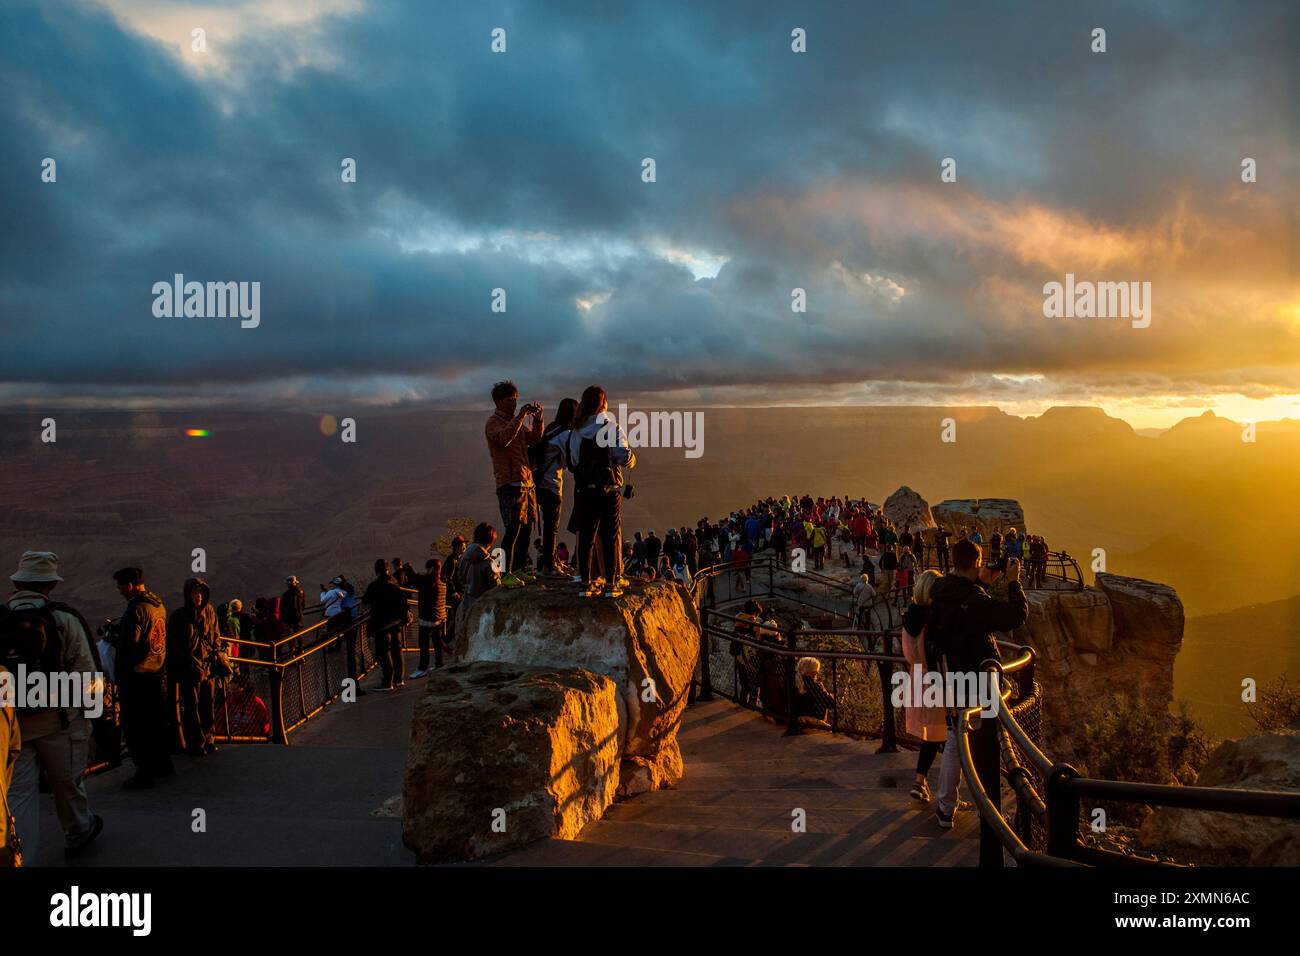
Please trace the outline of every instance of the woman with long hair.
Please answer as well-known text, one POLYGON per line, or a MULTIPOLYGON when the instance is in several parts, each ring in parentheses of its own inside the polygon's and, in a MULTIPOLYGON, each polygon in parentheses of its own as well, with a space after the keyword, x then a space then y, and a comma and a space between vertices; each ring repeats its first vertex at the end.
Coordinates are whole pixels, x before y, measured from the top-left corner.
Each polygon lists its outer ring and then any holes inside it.
POLYGON ((608 401, 604 388, 592 384, 583 393, 576 418, 566 445, 569 469, 575 474, 575 514, 578 538, 577 547, 582 597, 598 595, 592 564, 592 548, 599 540, 605 580, 604 597, 611 598, 619 596, 627 582, 622 578, 621 502, 623 493, 623 469, 635 467, 635 459, 622 428, 608 411, 608 401))
POLYGON ((921 741, 915 773, 915 783, 909 795, 921 802, 929 802, 931 798, 927 777, 942 742, 947 738, 947 724, 944 707, 913 706, 913 695, 919 695, 927 668, 925 653, 925 632, 933 585, 941 578, 935 570, 926 570, 918 578, 912 590, 912 601, 904 615, 901 636, 903 654, 908 664, 908 682, 905 686, 910 690, 904 705, 905 732, 921 741))
POLYGON ((579 413, 580 403, 574 398, 565 398, 560 401, 553 420, 544 430, 540 442, 529 450, 534 459, 533 467, 542 522, 541 548, 538 571, 549 576, 568 576, 568 570, 557 566, 556 547, 558 527, 563 505, 563 484, 565 453, 568 437, 579 413))

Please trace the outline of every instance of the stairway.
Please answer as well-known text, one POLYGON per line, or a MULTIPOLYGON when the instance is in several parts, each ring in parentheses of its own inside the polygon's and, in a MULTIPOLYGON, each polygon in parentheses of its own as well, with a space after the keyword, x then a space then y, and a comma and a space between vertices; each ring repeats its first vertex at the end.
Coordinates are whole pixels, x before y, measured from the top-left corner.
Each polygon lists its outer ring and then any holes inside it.
MULTIPOLYGON (((908 796, 916 753, 876 754, 878 743, 813 731, 794 737, 782 737, 784 728, 722 699, 688 708, 679 735, 687 772, 676 789, 648 793, 614 805, 574 841, 546 840, 493 860, 494 865, 689 866, 974 866, 978 856, 978 823, 974 812, 961 814, 953 831, 939 830, 930 807, 922 807, 908 796), (792 830, 796 810, 803 810, 805 833, 792 830)), ((937 783, 937 762, 930 775, 932 788, 937 783)))

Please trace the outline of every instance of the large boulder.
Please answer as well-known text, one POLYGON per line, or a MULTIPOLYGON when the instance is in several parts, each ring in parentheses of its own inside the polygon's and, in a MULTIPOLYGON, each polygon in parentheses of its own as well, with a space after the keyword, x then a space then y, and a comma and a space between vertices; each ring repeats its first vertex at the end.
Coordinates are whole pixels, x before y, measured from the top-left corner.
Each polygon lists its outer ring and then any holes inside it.
POLYGON ((1174 660, 1182 638, 1182 607, 1175 591, 1165 584, 1099 573, 1097 586, 1074 590, 1028 590, 1029 613, 1025 625, 1013 636, 1034 647, 1038 654, 1036 676, 1043 686, 1044 738, 1049 753, 1061 760, 1074 760, 1084 724, 1098 704, 1121 689, 1146 708, 1163 713, 1172 701, 1174 660))
POLYGON ((900 532, 904 530, 911 532, 924 531, 936 527, 928 503, 916 492, 908 486, 902 486, 886 499, 883 509, 886 516, 900 532))
POLYGON ((619 795, 624 796, 672 785, 682 776, 682 761, 676 738, 696 664, 700 642, 698 614, 685 590, 672 582, 630 586, 618 599, 581 599, 573 587, 493 589, 476 601, 457 621, 457 655, 463 661, 507 661, 549 667, 581 667, 612 678, 618 689, 620 748, 624 758, 619 795))
MULTIPOLYGON (((1232 852, 1252 865, 1300 866, 1300 820, 1170 808, 1157 808, 1145 820, 1139 834, 1143 845, 1175 850, 1184 847, 1216 853, 1232 852)), ((1300 734, 1290 731, 1225 741, 1212 754, 1197 779, 1197 786, 1300 792, 1300 734)))
POLYGON ((1019 502, 1012 499, 986 498, 982 499, 950 499, 931 506, 932 519, 939 525, 947 528, 955 533, 964 528, 977 527, 986 541, 993 532, 1003 533, 1011 527, 1025 531, 1025 516, 1019 502))
POLYGON ((515 848, 545 837, 574 839, 586 824, 598 819, 614 799, 619 777, 617 688, 610 678, 577 668, 559 670, 496 662, 460 663, 434 672, 414 711, 402 794, 404 842, 423 864, 464 861, 515 848))

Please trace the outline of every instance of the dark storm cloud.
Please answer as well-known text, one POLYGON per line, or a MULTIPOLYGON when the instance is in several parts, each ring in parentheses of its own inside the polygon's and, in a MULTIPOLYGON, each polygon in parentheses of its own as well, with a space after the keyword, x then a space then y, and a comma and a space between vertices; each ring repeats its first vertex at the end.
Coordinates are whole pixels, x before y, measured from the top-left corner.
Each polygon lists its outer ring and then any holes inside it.
MULTIPOLYGON (((1176 259, 1187 273, 1219 252, 1210 238, 1224 222, 1254 236, 1269 231, 1268 210, 1286 200, 1296 118, 1286 113, 1297 20, 1287 4, 1109 4, 1075 8, 937 4, 780 6, 756 4, 431 4, 412 0, 323 14, 310 22, 212 33, 212 67, 180 51, 184 32, 163 43, 150 13, 85 4, 6 4, 0 11, 0 201, 9 214, 0 244, 0 299, 7 342, 0 363, 7 394, 155 395, 381 391, 460 399, 505 373, 545 386, 599 378, 642 393, 729 386, 815 388, 838 382, 893 378, 943 391, 975 372, 1129 374, 1154 362, 1191 372, 1204 345, 1196 315, 1139 339, 1033 320, 1042 282, 1079 263, 1159 272, 1176 259), (150 286, 179 272, 189 279, 261 281, 261 326, 242 330, 234 319, 155 319, 150 286), (1241 155, 1254 155, 1270 170, 1247 207, 1226 195, 1241 155), (958 157, 960 184, 939 186, 938 161, 958 157), (687 263, 727 258, 716 278, 698 278, 687 263), (1088 32, 1106 26, 1109 53, 1088 53, 1088 32), (505 26, 510 52, 492 56, 487 33, 505 26), (57 185, 38 181, 43 156, 59 160, 57 185), (789 52, 793 26, 808 29, 809 54, 789 52), (340 159, 357 159, 359 183, 339 182, 340 159), (642 156, 657 159, 658 183, 639 182, 642 156), (791 288, 808 290, 809 313, 790 312, 791 288), (487 309, 495 287, 509 293, 505 316, 487 309)), ((1200 298, 1183 273, 1169 275, 1170 305, 1200 298)), ((1240 342, 1227 356, 1247 368, 1269 364, 1240 342)), ((1265 266, 1242 266, 1242 280, 1277 279, 1265 266)), ((269 0, 241 5, 250 20, 269 0)))

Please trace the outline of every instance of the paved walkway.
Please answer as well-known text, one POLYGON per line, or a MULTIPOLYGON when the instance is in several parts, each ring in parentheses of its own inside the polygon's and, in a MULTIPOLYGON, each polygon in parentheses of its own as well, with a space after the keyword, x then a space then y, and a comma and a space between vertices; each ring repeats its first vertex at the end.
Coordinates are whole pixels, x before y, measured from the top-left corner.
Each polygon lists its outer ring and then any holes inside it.
MULTIPOLYGON (((687 775, 676 790, 646 794, 614 806, 575 841, 548 840, 492 861, 488 865, 974 865, 978 849, 975 814, 964 814, 954 832, 939 831, 931 814, 907 797, 916 754, 877 755, 875 743, 817 732, 787 739, 779 726, 723 700, 689 708, 681 733, 687 775), (806 833, 792 832, 792 812, 805 811, 806 833)), ((177 756, 177 775, 142 793, 122 789, 126 767, 95 777, 88 784, 93 809, 106 819, 105 832, 74 866, 411 866, 415 858, 400 842, 400 820, 372 813, 400 791, 411 712, 423 689, 420 680, 393 694, 370 693, 352 705, 336 703, 293 735, 291 746, 226 744, 216 756, 199 759, 177 756), (194 810, 206 811, 206 833, 193 833, 194 810)), ((41 866, 65 866, 51 799, 42 800, 41 866)))

